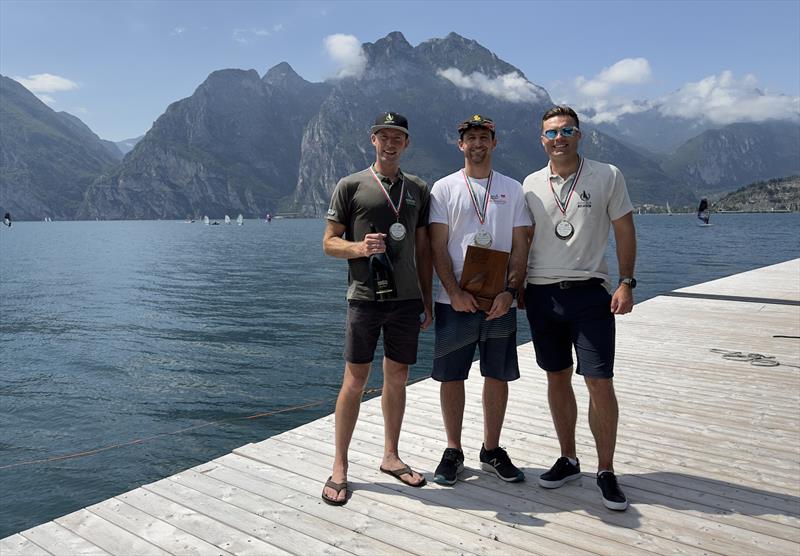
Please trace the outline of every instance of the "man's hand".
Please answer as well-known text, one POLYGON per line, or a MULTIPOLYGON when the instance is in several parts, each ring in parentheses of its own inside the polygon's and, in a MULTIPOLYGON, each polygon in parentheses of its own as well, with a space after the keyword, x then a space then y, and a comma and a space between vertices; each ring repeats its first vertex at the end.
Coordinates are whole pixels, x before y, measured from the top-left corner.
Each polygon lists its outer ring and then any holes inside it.
POLYGON ((621 315, 626 314, 631 312, 634 304, 632 288, 625 284, 620 284, 617 288, 612 297, 610 308, 612 313, 621 315))
POLYGON ((431 307, 427 304, 425 304, 424 311, 424 320, 420 323, 420 327, 423 331, 429 328, 433 321, 433 313, 431 307))
POLYGON ((492 306, 486 317, 486 320, 492 320, 500 317, 506 314, 513 303, 514 299, 510 292, 503 291, 494 298, 492 306))
POLYGON ((359 251, 363 257, 368 257, 374 254, 385 252, 386 248, 384 239, 387 234, 377 233, 368 233, 360 244, 359 251))
POLYGON ((472 294, 462 289, 458 289, 457 291, 450 295, 452 309, 459 312, 469 312, 474 313, 478 310, 478 306, 477 302, 472 294))

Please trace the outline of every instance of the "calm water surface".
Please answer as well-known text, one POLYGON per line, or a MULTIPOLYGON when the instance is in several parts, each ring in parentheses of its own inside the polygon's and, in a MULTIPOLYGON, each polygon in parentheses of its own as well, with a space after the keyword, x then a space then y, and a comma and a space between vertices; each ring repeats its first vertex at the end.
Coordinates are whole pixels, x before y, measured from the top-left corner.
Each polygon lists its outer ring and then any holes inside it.
MULTIPOLYGON (((0 538, 195 465, 332 412, 341 377, 347 263, 322 256, 323 220, 276 220, 269 224, 248 220, 244 226, 207 226, 177 222, 20 222, 0 232, 0 467, 43 459, 154 437, 141 443, 108 450, 90 456, 0 469, 0 538), (323 402, 315 407, 252 420, 241 418, 314 401, 323 402), (171 433, 221 420, 221 424, 171 433)), ((752 215, 714 215, 712 228, 700 228, 692 215, 645 215, 636 217, 639 242, 637 302, 671 290, 800 256, 798 214, 752 215)), ((424 334, 418 365, 412 369, 412 380, 429 374, 433 331, 424 334)), ((527 341, 528 327, 522 318, 519 341, 527 341)), ((381 386, 380 372, 374 372, 369 385, 381 386)))

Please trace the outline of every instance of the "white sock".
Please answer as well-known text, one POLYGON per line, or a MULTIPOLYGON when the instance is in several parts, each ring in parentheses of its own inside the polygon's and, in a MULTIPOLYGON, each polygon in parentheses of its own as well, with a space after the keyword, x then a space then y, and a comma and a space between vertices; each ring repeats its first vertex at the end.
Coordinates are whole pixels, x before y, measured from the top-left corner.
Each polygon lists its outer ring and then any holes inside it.
POLYGON ((603 470, 598 470, 597 475, 597 477, 599 477, 604 473, 608 472, 613 474, 613 471, 606 469, 601 469, 603 470))

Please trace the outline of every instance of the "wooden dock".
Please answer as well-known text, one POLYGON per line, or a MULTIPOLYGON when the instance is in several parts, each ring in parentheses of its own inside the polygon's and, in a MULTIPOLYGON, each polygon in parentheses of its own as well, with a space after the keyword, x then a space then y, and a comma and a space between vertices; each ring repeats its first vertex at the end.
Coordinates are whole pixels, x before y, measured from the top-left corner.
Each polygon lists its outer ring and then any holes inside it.
MULTIPOLYGON (((368 556, 391 554, 573 555, 592 554, 613 556, 643 554, 799 555, 800 549, 800 265, 799 259, 676 291, 638 304, 632 314, 618 319, 616 385, 621 411, 616 468, 631 505, 625 513, 604 509, 593 481, 594 445, 586 423, 587 394, 578 376, 575 381, 579 405, 578 448, 585 477, 554 491, 537 487, 536 478, 559 454, 547 405, 544 374, 536 365, 530 342, 519 346, 523 377, 512 384, 502 443, 527 476, 525 483, 507 484, 479 470, 478 455, 482 437, 481 380, 476 368, 467 384, 467 404, 463 437, 467 470, 454 488, 430 485, 420 489, 406 487, 378 471, 383 440, 380 399, 364 402, 351 449, 350 483, 355 492, 346 507, 329 507, 319 497, 333 460, 333 416, 329 416, 258 443, 245 445, 226 456, 0 540, 0 555, 91 554, 145 555, 156 554, 361 554, 368 556), (760 354, 774 359, 734 356, 727 352, 760 354)), ((401 444, 403 458, 430 478, 445 446, 436 383, 428 379, 410 387, 401 444)))

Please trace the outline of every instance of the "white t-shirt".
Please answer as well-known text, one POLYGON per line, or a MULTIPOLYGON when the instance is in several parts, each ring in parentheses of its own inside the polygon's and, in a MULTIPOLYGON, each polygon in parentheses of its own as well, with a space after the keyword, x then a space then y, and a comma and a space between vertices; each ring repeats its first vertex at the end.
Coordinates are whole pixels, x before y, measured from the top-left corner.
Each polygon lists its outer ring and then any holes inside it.
MULTIPOLYGON (((456 280, 460 282, 467 247, 474 243, 474 236, 482 227, 462 169, 435 182, 431 190, 430 211, 430 223, 446 224, 449 228, 448 251, 456 280)), ((530 226, 531 222, 526 208, 521 183, 498 172, 492 171, 490 195, 483 228, 492 235, 491 249, 510 252, 512 247, 513 227, 530 226)), ((488 179, 470 179, 475 196, 482 210, 481 202, 485 197, 488 179)), ((445 289, 440 287, 436 297, 437 302, 450 304, 450 299, 445 289)))
POLYGON ((550 165, 527 176, 523 184, 525 200, 535 227, 528 259, 527 284, 548 284, 566 280, 580 280, 596 277, 603 279, 608 290, 610 286, 607 262, 605 256, 612 221, 620 218, 633 210, 623 175, 617 167, 583 158, 583 167, 574 191, 566 209, 566 214, 562 214, 554 196, 553 190, 563 201, 574 179, 573 175, 564 180, 557 176, 552 180, 553 191, 550 186, 550 165), (574 228, 573 236, 566 240, 561 239, 555 235, 556 225, 562 220, 567 220, 574 228))

